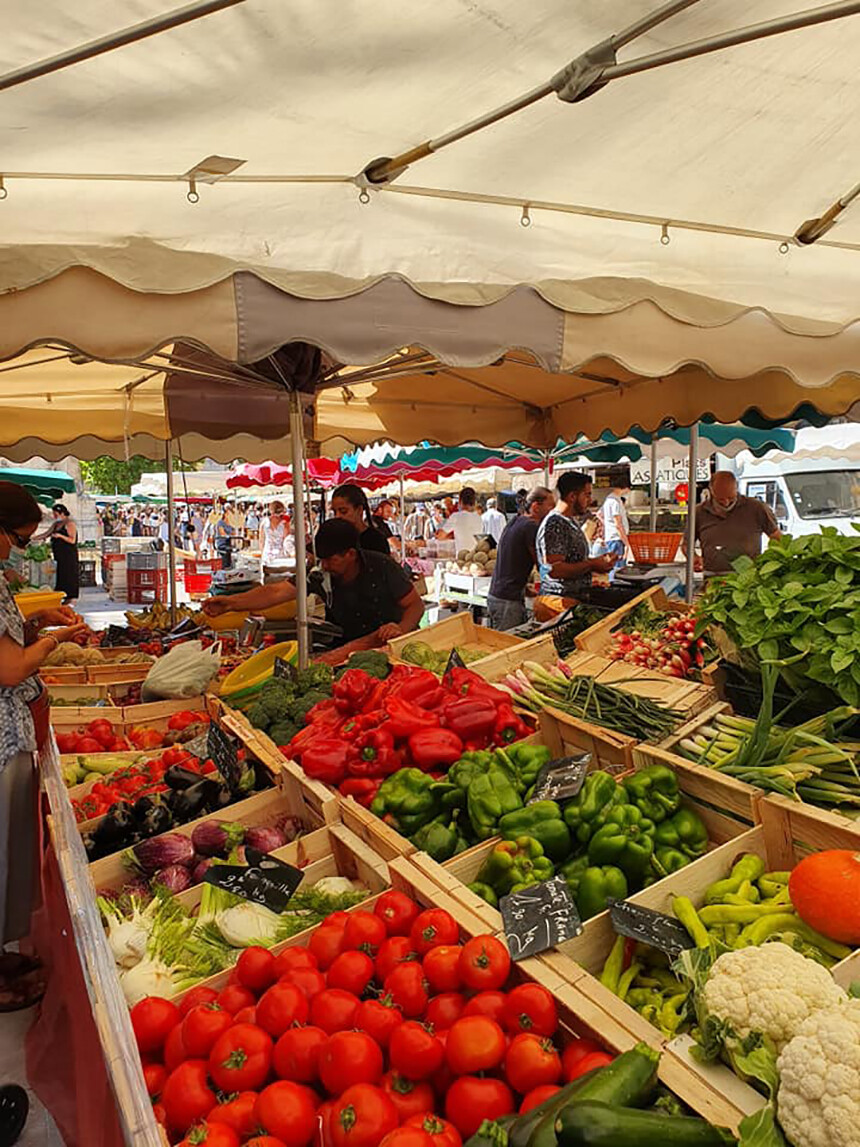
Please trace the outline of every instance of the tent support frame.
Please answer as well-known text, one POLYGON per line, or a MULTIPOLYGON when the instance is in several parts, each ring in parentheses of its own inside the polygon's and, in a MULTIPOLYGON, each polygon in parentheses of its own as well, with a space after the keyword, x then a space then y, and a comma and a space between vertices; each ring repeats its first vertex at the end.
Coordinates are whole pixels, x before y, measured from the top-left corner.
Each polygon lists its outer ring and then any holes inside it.
POLYGON ((698 423, 693 423, 690 428, 690 434, 688 464, 688 502, 686 552, 686 601, 692 604, 694 593, 695 546, 696 534, 696 507, 697 503, 696 488, 699 436, 698 423))
POLYGON ((171 625, 175 626, 177 622, 176 548, 175 543, 175 509, 173 455, 173 441, 169 438, 165 445, 165 457, 168 525, 168 566, 169 600, 171 619, 171 625))
POLYGON ((305 497, 303 471, 303 424, 300 394, 293 389, 290 394, 290 408, 289 423, 291 452, 293 507, 293 521, 296 561, 296 615, 299 667, 304 668, 308 665, 310 653, 309 631, 308 624, 306 526, 305 497))

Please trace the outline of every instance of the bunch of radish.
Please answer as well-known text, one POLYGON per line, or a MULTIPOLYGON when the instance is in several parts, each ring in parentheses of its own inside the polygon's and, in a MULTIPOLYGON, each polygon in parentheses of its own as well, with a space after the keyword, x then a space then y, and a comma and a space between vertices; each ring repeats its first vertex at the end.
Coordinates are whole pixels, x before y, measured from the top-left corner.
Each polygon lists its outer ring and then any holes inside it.
POLYGON ((670 676, 684 678, 703 668, 705 661, 704 653, 706 645, 704 638, 695 636, 696 620, 694 615, 664 615, 663 624, 652 632, 643 632, 638 629, 613 634, 608 655, 611 660, 622 661, 643 668, 651 668, 670 676))

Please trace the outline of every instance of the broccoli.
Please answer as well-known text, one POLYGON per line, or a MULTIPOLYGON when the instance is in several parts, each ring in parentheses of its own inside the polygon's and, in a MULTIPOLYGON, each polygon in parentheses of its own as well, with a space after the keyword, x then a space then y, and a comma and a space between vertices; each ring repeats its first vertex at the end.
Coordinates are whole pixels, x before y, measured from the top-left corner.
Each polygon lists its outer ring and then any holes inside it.
POLYGON ((300 694, 312 690, 324 689, 330 694, 333 672, 330 666, 316 663, 297 671, 296 690, 300 694))
POLYGON ((268 716, 268 723, 275 723, 286 716, 287 709, 294 696, 294 692, 289 683, 280 679, 272 679, 264 684, 260 691, 258 704, 268 716))
POLYGON ((320 690, 311 690, 303 696, 293 699, 287 707, 287 712, 290 719, 300 725, 304 723, 306 715, 314 705, 329 698, 329 694, 320 690))
POLYGON ((281 721, 276 724, 272 725, 268 733, 271 739, 279 746, 288 745, 298 730, 296 725, 289 721, 281 721))
POLYGON ((270 717, 266 709, 258 700, 248 709, 246 715, 251 724, 255 728, 265 730, 268 726, 270 722, 270 717))
POLYGON ((377 650, 354 652, 350 657, 347 665, 347 669, 361 669, 369 675, 381 680, 387 677, 391 668, 390 662, 385 654, 377 650))
POLYGON ((279 678, 271 677, 263 683, 260 689, 260 694, 261 698, 287 695, 291 697, 295 694, 296 690, 292 682, 285 678, 279 678))

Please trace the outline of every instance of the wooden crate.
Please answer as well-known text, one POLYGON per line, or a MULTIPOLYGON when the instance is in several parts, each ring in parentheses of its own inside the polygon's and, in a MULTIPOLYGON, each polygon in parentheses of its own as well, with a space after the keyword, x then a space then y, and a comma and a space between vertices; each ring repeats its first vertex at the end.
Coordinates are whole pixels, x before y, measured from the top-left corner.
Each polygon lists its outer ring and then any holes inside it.
POLYGON ((64 707, 52 710, 51 723, 56 732, 71 732, 98 719, 108 719, 120 736, 133 726, 149 728, 162 732, 167 730, 170 717, 174 714, 185 710, 206 711, 205 697, 197 696, 192 698, 156 702, 126 707, 64 707))
POLYGON ((94 708, 99 707, 99 703, 106 707, 112 706, 113 702, 106 685, 89 684, 83 683, 45 684, 54 714, 60 714, 65 709, 94 708), (64 704, 58 705, 61 700, 64 704))
POLYGON ((481 676, 488 682, 494 684, 503 681, 506 676, 520 668, 523 663, 529 661, 545 666, 554 665, 559 658, 553 638, 549 633, 526 641, 520 641, 517 645, 504 648, 472 664, 470 668, 481 676))
POLYGON ((653 612, 685 614, 690 612, 690 607, 679 599, 670 599, 661 587, 655 586, 639 595, 609 614, 604 618, 575 637, 575 647, 581 651, 603 654, 609 649, 612 634, 628 615, 641 606, 653 612))
POLYGON ((87 666, 87 680, 96 683, 103 683, 108 685, 141 682, 147 677, 152 665, 147 663, 113 664, 87 666))
POLYGON ((48 688, 51 684, 68 685, 86 683, 88 679, 86 667, 42 666, 39 670, 39 677, 48 688))
POLYGON ((522 643, 520 639, 512 635, 475 624, 470 614, 465 612, 453 615, 441 621, 413 633, 407 634, 388 643, 387 650, 391 660, 400 661, 402 649, 410 642, 417 640, 425 643, 435 650, 449 650, 455 646, 486 651, 486 656, 503 649, 522 643))
MULTIPOLYGON (((415 846, 408 838, 402 835, 380 818, 351 798, 342 798, 338 801, 342 823, 347 826, 380 856, 385 860, 389 861, 401 856, 408 856, 416 851, 415 846)), ((289 762, 290 767, 303 771, 295 762, 289 762)))

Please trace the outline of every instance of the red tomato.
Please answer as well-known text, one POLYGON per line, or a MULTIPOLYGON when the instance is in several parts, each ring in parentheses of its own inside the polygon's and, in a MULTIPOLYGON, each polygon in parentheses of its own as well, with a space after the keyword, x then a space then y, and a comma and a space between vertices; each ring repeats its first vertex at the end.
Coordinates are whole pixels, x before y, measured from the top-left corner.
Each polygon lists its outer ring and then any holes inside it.
POLYGON ((432 1147, 432 1141, 430 1137, 422 1128, 415 1126, 402 1126, 386 1134, 379 1147, 432 1147))
POLYGON ((251 1006, 243 1008, 233 1016, 234 1023, 243 1023, 256 1024, 256 1007, 251 1006))
POLYGON ((215 1107, 208 1115, 208 1122, 211 1124, 219 1122, 227 1125, 235 1131, 243 1143, 258 1127, 255 1115, 255 1107, 258 1096, 256 1091, 246 1090, 235 1095, 231 1098, 215 1107))
POLYGON ((557 1010, 553 996, 546 988, 534 983, 526 983, 513 988, 507 997, 504 1021, 508 1031, 514 1034, 524 1031, 552 1038, 557 1028, 557 1010))
POLYGON ((278 977, 275 971, 275 958, 271 952, 261 946, 250 946, 242 951, 237 962, 237 970, 238 980, 241 985, 258 994, 272 985, 278 977))
POLYGON ((383 1073, 383 1058, 381 1049, 368 1034, 357 1031, 340 1031, 330 1036, 320 1051, 318 1065, 320 1081, 331 1095, 340 1095, 350 1087, 360 1083, 376 1084, 383 1073))
POLYGON ((104 745, 98 740, 91 736, 82 736, 77 742, 77 747, 75 751, 79 753, 86 754, 100 753, 104 751, 104 745))
POLYGON ((447 1030, 458 1020, 463 1013, 466 1003, 466 999, 462 994, 455 992, 444 992, 430 1000, 423 1021, 437 1030, 447 1030))
POLYGON ((240 1139, 232 1128, 222 1123, 216 1122, 212 1124, 204 1123, 196 1125, 186 1138, 182 1140, 178 1147, 240 1147, 240 1139))
POLYGON ((322 1028, 311 1026, 288 1029, 280 1038, 274 1048, 273 1065, 275 1073, 281 1078, 300 1083, 313 1084, 319 1078, 318 1063, 321 1050, 329 1038, 322 1028))
POLYGON ((244 1008, 255 1006, 257 1001, 255 995, 247 989, 237 984, 230 984, 221 991, 217 997, 217 1002, 220 1007, 234 1015, 244 1008))
POLYGON ((380 981, 384 981, 388 974, 401 963, 418 960, 417 954, 413 951, 411 940, 405 936, 394 936, 385 941, 381 946, 375 960, 376 976, 380 981))
POLYGON ((313 1137, 316 1126, 316 1110, 312 1092, 302 1085, 290 1081, 280 1080, 265 1088, 258 1097, 255 1109, 255 1117, 259 1125, 278 1138, 282 1139, 293 1147, 307 1147, 313 1137))
POLYGON ((420 913, 413 923, 410 933, 413 947, 422 959, 433 947, 440 945, 457 945, 459 938, 459 928, 454 917, 444 909, 432 908, 420 913))
POLYGON ((408 1020, 402 1024, 392 1033, 389 1049, 389 1058, 391 1068, 407 1078, 414 1080, 428 1079, 441 1067, 445 1057, 445 1049, 441 1041, 421 1024, 413 1020, 408 1020))
POLYGON ((419 906, 403 892, 396 890, 389 890, 381 895, 376 902, 374 909, 375 914, 383 920, 388 936, 408 936, 412 925, 419 912, 419 906))
POLYGON ((214 1084, 222 1091, 228 1093, 259 1088, 268 1077, 272 1061, 273 1043, 271 1037, 259 1027, 247 1024, 235 1024, 216 1041, 209 1056, 209 1071, 214 1084))
POLYGON ((387 939, 388 935, 384 921, 375 913, 359 910, 350 914, 345 927, 344 942, 346 950, 360 950, 367 953, 371 956, 375 956, 383 942, 387 939))
POLYGON ((575 1079, 593 1070, 605 1067, 612 1063, 614 1057, 604 1052, 593 1052, 579 1060, 572 1070, 571 1079, 575 1079))
POLYGON ((483 1015, 487 1016, 503 1026, 507 1003, 507 996, 501 991, 484 991, 477 994, 468 1001, 463 1013, 464 1016, 477 1015, 483 1015))
POLYGON ((56 740, 58 749, 61 754, 69 754, 77 752, 77 746, 79 742, 79 736, 75 733, 56 733, 56 740))
POLYGON ((433 948, 423 957, 422 966, 426 979, 432 991, 437 992, 457 992, 461 986, 460 961, 461 949, 459 945, 449 945, 445 944, 433 948))
POLYGON ((153 1115, 157 1123, 164 1127, 167 1127, 167 1119, 165 1109, 161 1103, 157 1103, 153 1105, 153 1115))
POLYGON ((164 1064, 169 1074, 171 1072, 189 1057, 182 1038, 182 1025, 180 1024, 173 1028, 165 1043, 164 1052, 164 1064))
POLYGON ((496 1079, 465 1075, 454 1081, 445 1098, 445 1115, 465 1139, 474 1134, 484 1119, 494 1120, 515 1112, 513 1093, 505 1083, 496 1079))
POLYGON ((138 1048, 144 1054, 160 1051, 173 1028, 181 1021, 181 1015, 176 1005, 168 1000, 157 997, 146 997, 138 1002, 131 1010, 130 1017, 138 1048))
POLYGON ((369 1084, 358 1084, 344 1092, 335 1104, 331 1114, 330 1124, 333 1147, 377 1147, 386 1134, 398 1126, 397 1110, 389 1097, 379 1088, 369 1084))
POLYGON ((470 1016, 459 1019, 450 1029, 446 1043, 446 1057, 448 1065, 456 1075, 472 1074, 481 1071, 491 1071, 501 1064, 505 1055, 506 1042, 504 1032, 496 1022, 485 1016, 470 1016))
POLYGON ((345 928, 337 924, 323 923, 315 929, 309 942, 308 949, 317 962, 318 968, 322 971, 326 971, 345 947, 345 928))
POLYGON ((326 988, 326 977, 317 969, 309 965, 297 965, 282 976, 278 982, 291 983, 298 987, 305 995, 309 1001, 317 994, 326 988))
POLYGON ((427 985, 421 965, 415 961, 397 965, 384 980, 384 991, 402 1011, 405 1017, 414 1018, 422 1015, 427 1007, 428 1001, 427 985))
POLYGON ((560 1091, 559 1085, 542 1085, 534 1088, 526 1094, 520 1106, 518 1113, 522 1115, 541 1105, 560 1091))
POLYGON ((166 1069, 162 1064, 155 1063, 143 1064, 143 1073, 148 1095, 154 1098, 160 1095, 167 1077, 168 1073, 166 1069))
POLYGON ((324 1030, 329 1035, 352 1028, 360 1002, 354 994, 338 989, 326 989, 316 995, 310 1003, 310 1023, 324 1030))
POLYGON ((410 1117, 406 1122, 406 1126, 420 1126, 430 1137, 434 1147, 462 1147, 462 1138, 453 1124, 437 1115, 431 1114, 410 1117))
POLYGON ((331 924, 335 924, 340 927, 345 927, 350 915, 348 911, 340 910, 331 913, 321 922, 323 926, 331 924))
POLYGON ((360 997, 366 989, 374 974, 374 961, 364 951, 348 950, 340 954, 333 962, 326 975, 326 983, 328 987, 342 989, 360 997))
POLYGON ((245 1147, 287 1147, 283 1140, 269 1135, 260 1135, 251 1139, 246 1142, 245 1147))
POLYGON ((563 1050, 562 1059, 563 1075, 566 1083, 576 1077, 580 1073, 573 1074, 574 1070, 582 1059, 594 1052, 603 1052, 603 1048, 595 1041, 587 1038, 578 1038, 571 1041, 563 1050))
POLYGON ((177 1132, 184 1134, 192 1124, 204 1120, 217 1102, 215 1094, 208 1085, 207 1076, 208 1065, 205 1060, 185 1060, 168 1077, 163 1087, 161 1100, 165 1110, 168 1126, 177 1132))
POLYGON ((401 1123, 417 1114, 432 1112, 435 1105, 434 1091, 428 1082, 411 1080, 395 1071, 390 1071, 382 1077, 381 1087, 390 1098, 396 1109, 401 1123))
POLYGON ((504 1070, 508 1082, 515 1091, 525 1094, 539 1086, 556 1084, 561 1078, 562 1074, 561 1058, 550 1040, 532 1033, 522 1033, 514 1037, 506 1053, 504 1070))
POLYGON ((361 1002, 355 1014, 354 1025, 358 1030, 365 1032, 383 1049, 387 1049, 393 1032, 403 1021, 403 1015, 388 995, 375 999, 370 999, 361 1002))
POLYGON ((278 1037, 295 1024, 303 1024, 308 1020, 309 1006, 307 997, 296 984, 280 981, 267 990, 261 997, 256 1007, 257 1024, 274 1038, 278 1037))
POLYGON ((233 1018, 230 1013, 222 1009, 216 1004, 200 1004, 190 1010, 182 1022, 182 1040, 189 1058, 207 1058, 216 1041, 233 1023, 233 1018))
POLYGON ((315 956, 304 946, 296 945, 285 949, 275 957, 275 972, 276 978, 280 978, 296 967, 306 967, 317 968, 318 964, 315 956))
POLYGON ((218 997, 218 993, 214 989, 202 986, 198 986, 191 989, 183 995, 178 1004, 179 1012, 184 1017, 194 1007, 200 1004, 214 1003, 218 997))
POLYGON ((459 962, 459 971, 463 984, 473 991, 496 990, 503 988, 510 972, 511 960, 507 949, 499 940, 491 936, 479 936, 467 941, 460 951, 459 962))

